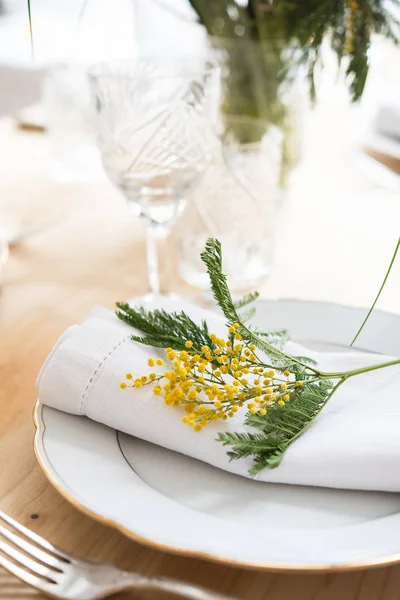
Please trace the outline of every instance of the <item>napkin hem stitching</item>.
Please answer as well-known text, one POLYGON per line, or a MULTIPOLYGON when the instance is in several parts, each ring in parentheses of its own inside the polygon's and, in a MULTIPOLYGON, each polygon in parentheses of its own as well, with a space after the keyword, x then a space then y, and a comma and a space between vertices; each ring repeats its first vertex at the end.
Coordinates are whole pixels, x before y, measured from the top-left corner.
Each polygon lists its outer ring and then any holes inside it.
POLYGON ((87 396, 89 390, 91 386, 97 377, 101 369, 109 357, 125 342, 131 337, 129 336, 122 339, 112 348, 108 354, 103 357, 96 368, 93 372, 83 392, 81 397, 79 409, 79 414, 83 415, 85 414, 84 409, 85 400, 87 396))

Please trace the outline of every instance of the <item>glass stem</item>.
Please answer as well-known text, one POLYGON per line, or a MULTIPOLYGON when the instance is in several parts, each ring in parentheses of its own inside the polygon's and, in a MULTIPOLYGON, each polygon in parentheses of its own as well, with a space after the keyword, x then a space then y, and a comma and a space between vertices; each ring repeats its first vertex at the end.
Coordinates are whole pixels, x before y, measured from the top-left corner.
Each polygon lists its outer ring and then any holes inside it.
POLYGON ((167 293, 166 286, 163 285, 164 278, 160 276, 160 257, 163 255, 165 263, 165 259, 168 255, 168 252, 161 253, 161 249, 164 245, 169 232, 162 227, 149 224, 147 227, 147 252, 148 274, 149 282, 151 293, 155 296, 167 293))

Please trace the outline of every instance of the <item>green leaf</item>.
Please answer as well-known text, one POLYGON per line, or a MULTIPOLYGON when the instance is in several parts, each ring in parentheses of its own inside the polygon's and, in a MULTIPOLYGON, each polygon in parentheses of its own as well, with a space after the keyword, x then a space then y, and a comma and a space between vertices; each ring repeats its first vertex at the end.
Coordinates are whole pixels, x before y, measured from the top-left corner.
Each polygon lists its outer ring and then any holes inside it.
POLYGON ((169 313, 163 310, 147 311, 141 307, 135 309, 126 303, 116 303, 119 309, 116 313, 118 318, 147 335, 143 336, 133 335, 132 339, 140 343, 157 347, 164 348, 170 347, 176 350, 186 350, 185 343, 188 339, 193 342, 193 350, 199 351, 203 345, 209 346, 212 345, 207 324, 204 320, 198 325, 184 312, 176 313, 178 312, 169 313))
POLYGON ((290 446, 311 424, 321 411, 337 388, 344 380, 335 385, 329 380, 323 380, 306 383, 292 392, 290 399, 283 407, 276 404, 269 407, 265 416, 249 414, 245 424, 259 431, 259 433, 220 433, 217 439, 227 446, 232 447, 228 454, 232 460, 251 456, 255 459, 249 474, 255 475, 265 468, 272 469, 278 467, 285 453, 290 446))
POLYGON ((266 340, 266 338, 246 327, 240 318, 232 298, 227 282, 227 277, 222 271, 222 253, 220 241, 212 238, 208 238, 205 249, 201 254, 201 257, 206 266, 210 281, 212 291, 215 299, 230 324, 237 322, 240 326, 238 331, 246 342, 253 344, 268 356, 273 365, 281 369, 290 369, 292 365, 296 364, 302 367, 308 367, 304 365, 299 360, 275 347, 266 340))
MULTIPOLYGON (((288 331, 285 329, 266 331, 261 331, 256 328, 253 331, 267 340, 271 344, 275 346, 283 346, 290 338, 288 331)), ((309 364, 316 363, 307 357, 301 357, 297 356, 296 358, 304 363, 308 362, 309 364)))
POLYGON ((247 294, 242 298, 238 301, 237 300, 234 304, 236 310, 240 310, 240 309, 254 301, 259 297, 259 293, 257 292, 253 292, 247 294))

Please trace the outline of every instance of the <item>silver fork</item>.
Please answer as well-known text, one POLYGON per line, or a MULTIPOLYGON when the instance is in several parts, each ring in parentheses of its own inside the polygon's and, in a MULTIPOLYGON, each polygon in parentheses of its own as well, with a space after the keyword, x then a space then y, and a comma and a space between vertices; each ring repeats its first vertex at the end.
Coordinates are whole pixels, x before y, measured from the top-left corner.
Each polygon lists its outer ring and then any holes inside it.
POLYGON ((191 600, 234 600, 190 584, 165 578, 147 577, 137 573, 123 571, 110 564, 78 558, 54 546, 47 541, 15 521, 0 511, 0 565, 23 581, 46 594, 56 598, 68 600, 99 600, 121 591, 132 589, 153 589, 176 594, 191 600))

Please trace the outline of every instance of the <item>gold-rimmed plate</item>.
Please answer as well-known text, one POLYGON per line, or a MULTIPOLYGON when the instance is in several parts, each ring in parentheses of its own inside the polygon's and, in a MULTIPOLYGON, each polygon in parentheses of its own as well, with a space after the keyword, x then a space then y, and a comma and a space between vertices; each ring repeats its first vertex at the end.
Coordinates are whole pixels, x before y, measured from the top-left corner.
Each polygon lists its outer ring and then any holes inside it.
MULTIPOLYGON (((75 506, 99 520, 117 528, 132 538, 163 550, 259 569, 304 570, 349 569, 389 564, 400 560, 400 494, 329 489, 261 483, 230 474, 190 458, 117 432, 85 418, 65 414, 38 404, 35 411, 36 432, 35 449, 41 466, 54 485, 75 506)), ((294 340, 329 348, 348 344, 364 317, 364 311, 329 304, 284 300, 258 303, 257 324, 267 328, 288 327, 294 340)), ((400 316, 376 312, 358 343, 365 350, 400 355, 400 316)))

